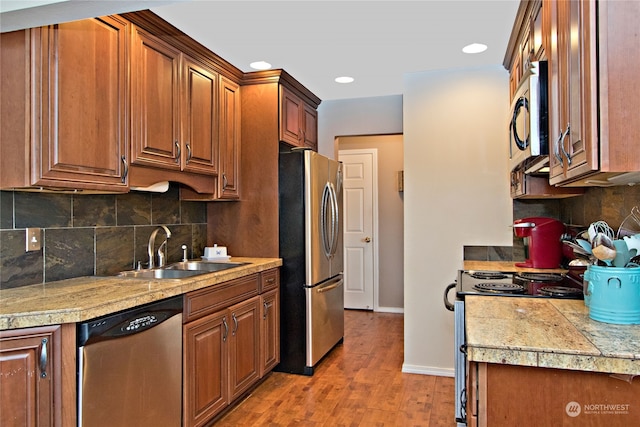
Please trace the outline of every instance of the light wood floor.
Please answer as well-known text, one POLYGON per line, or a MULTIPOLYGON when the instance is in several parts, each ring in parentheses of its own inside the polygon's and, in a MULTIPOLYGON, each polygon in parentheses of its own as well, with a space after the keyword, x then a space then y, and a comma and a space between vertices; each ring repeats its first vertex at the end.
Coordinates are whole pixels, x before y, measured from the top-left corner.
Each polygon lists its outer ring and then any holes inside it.
POLYGON ((244 400, 217 422, 214 426, 363 426, 454 426, 454 378, 402 373, 403 353, 403 315, 362 311, 345 310, 345 342, 338 346, 320 363, 312 377, 274 372, 244 400))

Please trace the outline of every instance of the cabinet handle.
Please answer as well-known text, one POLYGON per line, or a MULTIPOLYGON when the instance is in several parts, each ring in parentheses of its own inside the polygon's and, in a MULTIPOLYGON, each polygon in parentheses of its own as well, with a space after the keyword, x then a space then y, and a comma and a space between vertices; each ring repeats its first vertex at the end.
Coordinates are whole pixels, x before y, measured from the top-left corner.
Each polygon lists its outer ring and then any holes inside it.
POLYGON ((228 334, 229 329, 228 326, 226 319, 226 317, 223 317, 223 325, 225 330, 223 336, 223 342, 226 342, 228 334))
POLYGON ((226 175, 226 173, 223 173, 222 175, 223 183, 222 189, 225 190, 228 184, 228 181, 226 175))
POLYGON ((235 336, 238 329, 238 322, 235 313, 233 313, 232 316, 232 318, 234 322, 234 328, 232 332, 232 335, 235 336))
POLYGON ((566 137, 570 135, 570 125, 568 122, 566 130, 563 135, 562 138, 560 146, 564 155, 567 159, 567 164, 571 166, 572 160, 572 159, 568 152, 565 149, 565 141, 566 137))
POLYGON ((177 140, 174 142, 176 149, 176 153, 175 162, 179 164, 180 162, 181 152, 181 148, 179 143, 177 140))
POLYGON ((275 283, 275 278, 270 278, 266 279, 266 281, 267 286, 268 285, 272 285, 271 284, 275 283))
POLYGON ((191 148, 189 143, 187 143, 186 146, 187 151, 187 155, 186 164, 187 162, 188 164, 192 157, 192 153, 191 148))
POLYGON ((562 164, 563 161, 561 156, 560 153, 560 143, 563 138, 564 133, 561 131, 559 136, 556 140, 554 148, 554 154, 558 161, 562 164))
POLYGON ((267 317, 268 309, 268 305, 266 301, 264 303, 263 301, 263 306, 264 310, 263 315, 263 319, 266 319, 267 317))
POLYGON ((39 362, 41 374, 40 375, 41 378, 46 378, 47 376, 46 369, 48 357, 47 354, 47 347, 48 339, 44 337, 41 342, 40 358, 39 362))
POLYGON ((121 157, 121 162, 122 160, 124 170, 123 171, 122 177, 121 179, 122 183, 126 183, 126 179, 128 174, 128 163, 124 154, 121 157))

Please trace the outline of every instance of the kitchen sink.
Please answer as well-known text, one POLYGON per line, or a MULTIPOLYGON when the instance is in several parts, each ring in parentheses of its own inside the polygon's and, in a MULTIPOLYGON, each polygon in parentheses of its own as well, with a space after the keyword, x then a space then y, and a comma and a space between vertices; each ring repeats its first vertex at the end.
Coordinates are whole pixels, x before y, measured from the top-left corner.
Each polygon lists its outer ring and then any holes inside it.
POLYGON ((161 268, 157 269, 152 269, 132 270, 120 272, 118 276, 137 278, 160 279, 178 279, 193 276, 200 274, 204 274, 206 272, 194 270, 175 270, 161 268))
POLYGON ((195 271, 203 273, 220 271, 248 264, 249 263, 237 262, 221 262, 199 261, 184 261, 171 264, 165 267, 165 269, 173 271, 195 271))
POLYGON ((177 279, 199 275, 233 268, 248 264, 239 262, 218 262, 196 261, 184 261, 171 264, 161 268, 134 270, 120 272, 118 276, 137 278, 160 279, 177 279))

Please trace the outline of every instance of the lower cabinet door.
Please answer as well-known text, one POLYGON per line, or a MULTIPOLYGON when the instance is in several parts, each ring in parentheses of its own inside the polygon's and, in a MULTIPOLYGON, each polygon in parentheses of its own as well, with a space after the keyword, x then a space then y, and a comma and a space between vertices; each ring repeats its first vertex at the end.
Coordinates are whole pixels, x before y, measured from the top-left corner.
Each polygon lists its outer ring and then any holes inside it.
POLYGON ((184 346, 183 373, 184 377, 183 394, 183 423, 185 427, 205 425, 210 419, 226 407, 229 401, 227 380, 229 323, 228 310, 223 310, 186 324, 183 333, 184 346))
POLYGON ((230 323, 229 344, 229 374, 230 400, 232 401, 252 386, 259 378, 259 346, 260 324, 260 297, 256 296, 248 300, 235 305, 229 308, 230 323))
POLYGON ((60 341, 60 326, 48 326, 19 330, 0 331, 0 426, 36 426, 41 427, 59 425, 61 408, 55 402, 62 397, 56 391, 56 376, 61 362, 60 341))
POLYGON ((260 346, 260 363, 261 367, 260 376, 262 377, 276 366, 280 360, 280 354, 279 303, 279 289, 274 289, 261 295, 262 307, 260 346))

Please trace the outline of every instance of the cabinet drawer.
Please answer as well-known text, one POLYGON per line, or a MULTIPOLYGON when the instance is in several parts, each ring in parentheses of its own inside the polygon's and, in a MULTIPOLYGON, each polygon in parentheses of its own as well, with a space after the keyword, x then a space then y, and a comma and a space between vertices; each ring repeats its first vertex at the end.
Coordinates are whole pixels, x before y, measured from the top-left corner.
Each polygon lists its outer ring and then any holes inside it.
POLYGON ((261 277, 260 286, 260 294, 270 290, 277 288, 279 284, 279 269, 274 269, 262 272, 261 277))
POLYGON ((183 321, 188 322, 259 294, 259 274, 254 274, 249 276, 214 285, 213 286, 186 294, 184 298, 184 316, 183 321))

